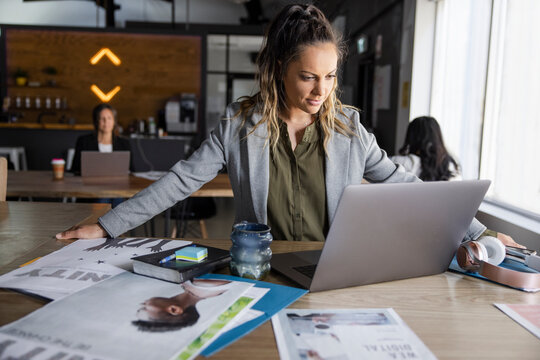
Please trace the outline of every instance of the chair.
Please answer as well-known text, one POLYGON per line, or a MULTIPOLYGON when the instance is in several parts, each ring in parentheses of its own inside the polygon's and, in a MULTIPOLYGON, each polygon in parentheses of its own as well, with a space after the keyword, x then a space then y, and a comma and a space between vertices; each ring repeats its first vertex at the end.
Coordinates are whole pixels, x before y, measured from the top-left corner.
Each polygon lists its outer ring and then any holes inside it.
POLYGON ((13 165, 15 171, 24 170, 28 170, 25 151, 25 147, 0 147, 0 155, 7 155, 13 165))
POLYGON ((185 238, 189 233, 190 237, 206 239, 208 238, 208 234, 205 222, 204 220, 216 215, 217 211, 214 199, 209 197, 198 197, 196 198, 188 198, 172 207, 171 212, 171 218, 176 220, 171 232, 170 237, 176 237, 185 238), (195 221, 199 224, 198 228, 191 226, 195 221))
POLYGON ((66 159, 66 166, 65 170, 67 171, 71 171, 73 161, 75 153, 75 149, 74 148, 70 148, 67 150, 66 159))
POLYGON ((7 185, 7 178, 8 174, 7 163, 7 159, 4 157, 0 157, 0 201, 6 201, 7 185))

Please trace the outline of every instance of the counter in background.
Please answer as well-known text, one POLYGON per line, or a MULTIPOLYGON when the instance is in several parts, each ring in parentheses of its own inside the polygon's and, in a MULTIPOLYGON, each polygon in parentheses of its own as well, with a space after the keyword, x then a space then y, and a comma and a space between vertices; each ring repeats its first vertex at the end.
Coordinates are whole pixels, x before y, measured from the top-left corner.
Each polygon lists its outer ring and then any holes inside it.
MULTIPOLYGON (((76 128, 69 128, 70 125, 62 124, 54 124, 55 126, 62 125, 66 128, 58 129, 51 129, 43 127, 46 124, 25 124, 25 128, 12 126, 6 127, 2 126, 0 133, 0 146, 5 147, 24 147, 29 170, 51 170, 50 162, 52 158, 62 158, 66 159, 68 148, 75 148, 76 139, 82 135, 88 134, 91 131, 85 130, 80 130, 76 128), (33 128, 26 127, 26 125, 37 125, 42 127, 33 128)), ((13 124, 19 126, 24 124, 13 124)), ((3 125, 13 125, 11 124, 0 124, 3 125)))
POLYGON ((66 130, 87 130, 85 131, 92 130, 94 128, 92 124, 73 124, 75 125, 56 123, 41 123, 43 124, 35 123, 0 123, 0 128, 4 128, 27 129, 43 129, 66 130))
MULTIPOLYGON (((51 170, 50 160, 57 157, 66 159, 68 149, 74 148, 78 137, 90 133, 93 127, 85 128, 89 125, 45 124, 0 124, 0 147, 24 147, 28 166, 28 170, 51 170)), ((133 160, 133 171, 166 171, 178 161, 184 158, 190 149, 191 137, 145 138, 129 138, 133 160)))

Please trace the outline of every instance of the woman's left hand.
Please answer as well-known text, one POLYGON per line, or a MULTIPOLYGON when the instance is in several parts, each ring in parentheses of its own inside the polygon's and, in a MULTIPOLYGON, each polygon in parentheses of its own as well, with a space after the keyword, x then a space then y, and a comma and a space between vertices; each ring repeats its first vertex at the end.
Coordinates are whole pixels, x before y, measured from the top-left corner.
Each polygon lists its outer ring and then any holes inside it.
POLYGON ((515 242, 511 236, 501 233, 497 233, 497 238, 506 246, 510 246, 520 248, 526 248, 526 247, 522 245, 515 242))

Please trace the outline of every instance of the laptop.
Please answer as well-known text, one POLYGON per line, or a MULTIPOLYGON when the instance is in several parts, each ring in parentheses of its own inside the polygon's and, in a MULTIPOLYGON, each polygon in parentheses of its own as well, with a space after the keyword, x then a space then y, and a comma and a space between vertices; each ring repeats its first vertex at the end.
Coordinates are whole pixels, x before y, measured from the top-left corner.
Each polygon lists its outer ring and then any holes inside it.
POLYGON ((322 251, 308 251, 278 254, 274 254, 271 260, 272 269, 276 270, 305 288, 313 292, 437 274, 446 271, 490 185, 490 180, 468 180, 470 181, 398 183, 348 185, 342 195, 322 251))
POLYGON ((129 174, 130 156, 130 151, 115 151, 111 152, 87 151, 81 151, 81 176, 85 177, 112 176, 125 176, 129 174))

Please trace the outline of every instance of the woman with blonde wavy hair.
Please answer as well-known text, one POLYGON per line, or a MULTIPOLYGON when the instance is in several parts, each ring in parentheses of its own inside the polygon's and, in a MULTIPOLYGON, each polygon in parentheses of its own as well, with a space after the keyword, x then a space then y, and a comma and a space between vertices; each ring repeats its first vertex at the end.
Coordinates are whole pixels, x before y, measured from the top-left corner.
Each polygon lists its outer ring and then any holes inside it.
MULTIPOLYGON (((373 135, 368 133, 360 123, 358 113, 354 108, 342 105, 336 96, 338 67, 343 58, 344 45, 322 12, 313 5, 294 5, 286 5, 268 26, 263 46, 257 58, 259 93, 228 106, 220 123, 189 159, 180 161, 161 179, 101 217, 98 224, 76 227, 57 235, 58 238, 94 238, 108 235, 115 237, 143 223, 191 194, 226 168, 234 194, 236 221, 248 221, 268 224, 275 239, 324 241, 344 188, 350 184, 360 184, 364 178, 371 182, 409 182, 421 180, 394 164, 378 146, 373 135)), ((485 226, 474 220, 465 239, 475 239, 485 230, 485 226)))

